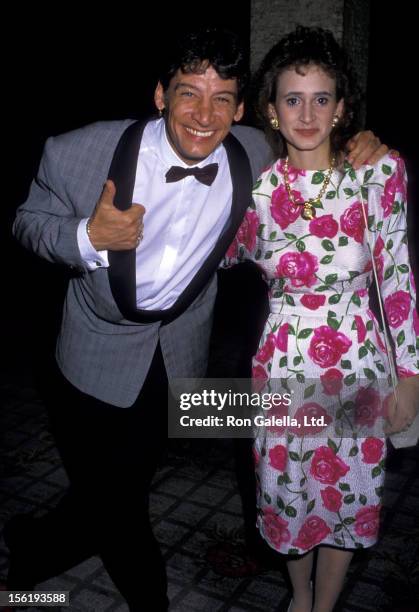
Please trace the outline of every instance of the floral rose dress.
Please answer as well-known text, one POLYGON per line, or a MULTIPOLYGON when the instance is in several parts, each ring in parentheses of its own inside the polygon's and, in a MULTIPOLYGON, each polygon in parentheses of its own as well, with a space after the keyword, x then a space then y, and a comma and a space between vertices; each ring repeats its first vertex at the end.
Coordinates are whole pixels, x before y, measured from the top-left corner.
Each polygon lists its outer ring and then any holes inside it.
MULTIPOLYGON (((326 194, 316 206, 316 216, 311 222, 301 218, 302 207, 289 201, 283 179, 283 161, 277 161, 261 175, 254 188, 254 200, 226 256, 225 266, 250 258, 259 266, 270 289, 270 312, 252 365, 255 388, 272 391, 293 389, 291 406, 275 405, 272 414, 283 416, 292 412, 293 424, 279 420, 257 429, 254 448, 258 489, 258 529, 270 546, 283 554, 301 554, 320 544, 346 548, 361 548, 371 546, 377 538, 384 475, 385 443, 382 427, 387 401, 392 392, 386 348, 381 329, 369 305, 369 287, 374 282, 362 205, 365 210, 382 299, 395 349, 398 377, 405 377, 419 373, 417 336, 419 323, 415 307, 414 279, 409 266, 406 236, 406 178, 402 159, 387 156, 374 166, 364 166, 356 173, 349 164, 333 172, 326 194)), ((288 173, 295 202, 317 196, 324 180, 324 172, 299 170, 291 167, 288 173)))

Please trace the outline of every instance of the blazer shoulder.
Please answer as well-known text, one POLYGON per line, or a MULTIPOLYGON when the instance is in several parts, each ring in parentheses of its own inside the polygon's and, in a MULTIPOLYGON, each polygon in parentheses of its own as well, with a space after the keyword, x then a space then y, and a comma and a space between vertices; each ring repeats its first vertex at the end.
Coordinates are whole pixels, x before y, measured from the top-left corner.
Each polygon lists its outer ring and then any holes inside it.
POLYGON ((59 166, 63 174, 83 172, 87 168, 91 168, 92 164, 102 166, 109 166, 114 152, 123 133, 135 120, 123 120, 121 121, 106 121, 94 123, 59 135, 48 138, 45 144, 42 161, 49 168, 51 164, 59 166))
POLYGON ((91 143, 99 144, 114 140, 119 140, 122 134, 135 120, 127 119, 128 120, 110 121, 102 121, 93 123, 49 138, 48 141, 58 147, 68 148, 70 146, 87 146, 91 143))
POLYGON ((245 149, 251 164, 253 179, 255 180, 266 166, 272 162, 273 156, 272 150, 266 140, 264 133, 260 130, 253 127, 241 125, 232 126, 231 132, 239 141, 245 149))

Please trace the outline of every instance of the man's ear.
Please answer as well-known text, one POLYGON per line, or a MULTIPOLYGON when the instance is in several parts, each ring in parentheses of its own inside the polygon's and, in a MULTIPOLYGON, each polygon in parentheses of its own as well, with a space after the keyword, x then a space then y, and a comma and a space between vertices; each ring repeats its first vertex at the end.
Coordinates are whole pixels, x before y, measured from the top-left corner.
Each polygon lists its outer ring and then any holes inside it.
POLYGON ((244 111, 244 104, 242 101, 237 107, 234 117, 234 121, 238 122, 243 117, 244 111))
POLYGON ((154 101, 156 106, 159 111, 163 111, 165 107, 165 99, 164 90, 162 85, 160 81, 159 81, 156 87, 154 95, 154 101))

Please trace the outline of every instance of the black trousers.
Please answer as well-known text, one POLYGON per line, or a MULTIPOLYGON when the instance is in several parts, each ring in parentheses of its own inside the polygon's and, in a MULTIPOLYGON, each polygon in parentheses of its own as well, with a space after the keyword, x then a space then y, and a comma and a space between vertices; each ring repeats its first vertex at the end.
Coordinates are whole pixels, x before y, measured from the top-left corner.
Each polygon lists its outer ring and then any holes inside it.
POLYGON ((168 605, 165 564, 151 528, 149 517, 149 491, 151 482, 167 445, 167 377, 159 344, 144 385, 134 405, 129 408, 119 408, 100 401, 77 390, 58 371, 54 373, 48 394, 47 405, 52 432, 71 486, 56 508, 42 517, 33 520, 33 528, 30 534, 25 534, 28 545, 27 564, 32 563, 35 581, 39 582, 62 572, 95 554, 99 554, 110 576, 132 610, 166 610, 168 605))

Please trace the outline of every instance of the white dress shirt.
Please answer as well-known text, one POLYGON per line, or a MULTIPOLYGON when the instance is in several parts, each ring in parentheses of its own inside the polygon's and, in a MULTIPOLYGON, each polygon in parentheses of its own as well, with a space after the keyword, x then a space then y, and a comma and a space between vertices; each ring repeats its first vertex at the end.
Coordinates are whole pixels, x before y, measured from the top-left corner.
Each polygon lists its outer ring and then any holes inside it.
MULTIPOLYGON (((163 118, 148 123, 144 130, 138 158, 133 198, 133 202, 141 204, 145 207, 143 239, 136 251, 136 270, 137 308, 155 310, 167 309, 173 304, 195 275, 212 250, 230 214, 232 198, 232 184, 226 152, 222 144, 197 167, 201 167, 211 163, 218 163, 219 169, 213 184, 209 187, 201 183, 193 175, 176 182, 166 184, 165 175, 172 165, 191 168, 179 158, 168 141, 163 118)), ((108 266, 107 251, 97 252, 91 244, 86 231, 87 218, 79 223, 77 238, 81 256, 90 270, 108 266)))

